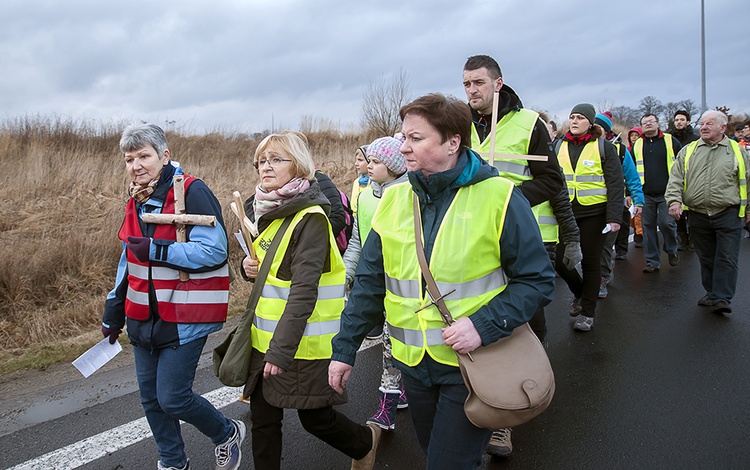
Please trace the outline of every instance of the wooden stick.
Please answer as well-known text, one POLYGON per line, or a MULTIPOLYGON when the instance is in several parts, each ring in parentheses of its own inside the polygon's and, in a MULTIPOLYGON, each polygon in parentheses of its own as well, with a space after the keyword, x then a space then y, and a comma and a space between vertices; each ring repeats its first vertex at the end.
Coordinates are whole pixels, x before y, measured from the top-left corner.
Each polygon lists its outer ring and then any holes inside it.
POLYGON ((258 260, 257 255, 252 244, 252 238, 249 230, 246 224, 249 220, 245 215, 243 202, 239 191, 234 191, 233 194, 234 201, 230 205, 231 208, 240 221, 240 229, 241 233, 252 259, 258 260))
MULTIPOLYGON (((501 154, 494 154, 494 157, 498 159, 513 159, 533 161, 547 161, 548 157, 545 155, 523 155, 501 154)), ((489 160, 491 152, 476 152, 483 157, 489 160)))
POLYGON ((542 155, 519 155, 499 154, 495 154, 496 138, 497 118, 499 103, 499 91, 495 91, 493 95, 493 103, 490 140, 490 152, 478 152, 479 154, 487 159, 490 165, 494 165, 495 158, 504 159, 518 159, 530 161, 547 161, 549 157, 542 155))
MULTIPOLYGON (((181 216, 186 214, 184 187, 184 174, 178 169, 173 178, 174 190, 175 215, 181 216)), ((183 243, 187 241, 186 229, 185 224, 179 221, 174 221, 176 233, 176 241, 179 243, 183 243)), ((189 280, 189 274, 185 272, 179 271, 180 280, 184 282, 189 280)))
POLYGON ((495 91, 493 95, 493 105, 491 119, 490 151, 489 154, 489 163, 491 166, 494 165, 495 154, 496 136, 497 118, 499 102, 499 91, 495 91))
POLYGON ((144 213, 141 218, 146 223, 167 224, 184 225, 197 225, 214 227, 216 224, 216 217, 214 216, 195 214, 184 214, 180 215, 176 214, 166 214, 144 213))

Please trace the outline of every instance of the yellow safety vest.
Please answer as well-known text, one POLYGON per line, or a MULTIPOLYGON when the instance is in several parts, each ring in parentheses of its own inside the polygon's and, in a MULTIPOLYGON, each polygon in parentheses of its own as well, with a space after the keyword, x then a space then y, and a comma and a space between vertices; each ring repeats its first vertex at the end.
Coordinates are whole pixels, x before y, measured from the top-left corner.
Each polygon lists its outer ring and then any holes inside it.
MULTIPOLYGON (((442 294, 455 290, 443 298, 454 319, 471 315, 505 289, 508 281, 502 269, 499 242, 503 229, 507 208, 514 186, 509 180, 493 177, 470 186, 460 188, 443 218, 434 243, 430 263, 430 270, 442 294)), ((441 330, 444 326, 437 307, 433 305, 415 313, 431 301, 423 287, 422 274, 416 254, 411 184, 400 184, 386 190, 371 225, 381 238, 386 289, 385 300, 386 319, 391 337, 393 357, 409 366, 416 366, 427 354, 439 363, 458 367, 454 350, 444 344, 441 330)))
MULTIPOLYGON (((328 223, 330 270, 321 274, 318 289, 318 298, 298 346, 295 358, 308 360, 329 359, 332 353, 331 339, 339 332, 340 316, 344 306, 345 276, 345 267, 328 223)), ((326 214, 320 206, 312 206, 301 210, 295 214, 278 247, 256 308, 255 316, 251 330, 252 347, 260 352, 265 353, 285 309, 290 291, 291 282, 277 278, 278 270, 288 248, 294 229, 306 214, 316 213, 326 214)), ((283 219, 275 219, 253 243, 256 252, 261 263, 283 219)))
MULTIPOLYGON (((736 141, 729 140, 731 146, 738 164, 738 175, 740 202, 739 217, 744 217, 746 213, 747 201, 747 189, 746 170, 745 163, 739 146, 736 141)), ((688 144, 684 160, 684 183, 683 187, 685 192, 687 189, 687 181, 688 163, 700 140, 696 140, 688 144)), ((687 205, 683 205, 684 210, 688 209, 687 205)))
POLYGON ((363 246, 371 229, 371 223, 377 208, 380 201, 379 198, 376 198, 370 185, 359 194, 358 199, 359 212, 357 214, 357 225, 359 233, 360 245, 363 246))
POLYGON ((558 160, 562 168, 568 187, 570 199, 577 199, 580 204, 586 206, 607 202, 607 191, 598 142, 590 141, 584 147, 578 159, 575 170, 573 169, 568 150, 568 142, 563 140, 558 153, 558 160))
MULTIPOLYGON (((645 136, 637 140, 633 146, 633 153, 635 158, 636 168, 642 185, 645 184, 644 177, 645 171, 644 167, 643 150, 645 136)), ((672 138, 671 134, 663 133, 663 139, 665 143, 667 154, 667 166, 668 174, 670 171, 675 159, 675 155, 672 138)))
MULTIPOLYGON (((531 137, 539 114, 523 108, 516 112, 512 111, 505 115, 496 125, 495 154, 528 155, 531 137)), ((558 225, 550 201, 544 201, 531 209, 539 226, 543 241, 547 243, 558 243, 558 225)), ((501 176, 510 180, 517 186, 524 182, 533 178, 530 172, 527 160, 519 159, 495 159, 494 164, 501 176)), ((490 151, 491 136, 480 142, 476 127, 472 125, 471 146, 475 151, 485 153, 490 151)))

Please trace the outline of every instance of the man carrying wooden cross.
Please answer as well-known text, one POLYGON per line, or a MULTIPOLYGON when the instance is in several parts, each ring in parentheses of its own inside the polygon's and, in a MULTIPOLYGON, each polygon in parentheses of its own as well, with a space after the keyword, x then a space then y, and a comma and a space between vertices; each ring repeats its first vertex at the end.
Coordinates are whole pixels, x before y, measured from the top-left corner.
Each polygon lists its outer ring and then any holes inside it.
POLYGON ((133 349, 142 405, 159 451, 158 469, 186 470, 190 467, 180 430, 180 420, 190 423, 212 440, 217 470, 240 468, 240 446, 245 434, 245 424, 241 421, 228 419, 192 389, 197 364, 208 335, 221 329, 227 317, 229 282, 227 239, 220 204, 206 184, 188 175, 176 175, 179 165, 171 163, 166 137, 162 129, 152 123, 126 127, 119 144, 131 185, 124 221, 118 235, 123 245, 114 288, 107 297, 101 333, 114 344, 125 325, 133 349), (183 180, 184 199, 173 182, 183 180), (185 238, 180 240, 177 225, 185 225, 185 238), (208 225, 190 225, 204 218, 209 215, 208 225), (162 217, 151 218, 156 213, 162 217))
MULTIPOLYGON (((565 261, 573 267, 581 260, 580 239, 562 174, 545 123, 536 112, 523 108, 522 102, 513 89, 504 84, 500 67, 492 57, 485 55, 477 55, 468 58, 463 69, 463 84, 472 113, 473 122, 471 140, 472 149, 481 153, 485 159, 490 159, 490 150, 494 147, 492 164, 498 169, 500 175, 514 182, 529 202, 539 225, 543 241, 551 246, 547 250, 553 252, 558 239, 558 223, 560 224, 566 246, 565 261), (493 109, 493 97, 497 91, 497 107, 493 109), (555 212, 549 202, 555 199, 555 212)), ((486 451, 492 455, 506 457, 512 452, 510 428, 494 432, 486 451)), ((529 324, 545 346, 546 324, 543 308, 539 308, 529 324)))

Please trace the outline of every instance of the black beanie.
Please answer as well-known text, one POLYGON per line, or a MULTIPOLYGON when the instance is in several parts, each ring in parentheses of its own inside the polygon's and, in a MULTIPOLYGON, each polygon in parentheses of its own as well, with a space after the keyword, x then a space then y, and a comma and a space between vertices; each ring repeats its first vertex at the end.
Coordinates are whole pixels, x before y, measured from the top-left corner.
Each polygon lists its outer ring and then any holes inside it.
POLYGON ((570 114, 580 114, 587 118, 592 126, 595 122, 595 118, 596 114, 594 106, 588 103, 579 103, 571 110, 570 114))

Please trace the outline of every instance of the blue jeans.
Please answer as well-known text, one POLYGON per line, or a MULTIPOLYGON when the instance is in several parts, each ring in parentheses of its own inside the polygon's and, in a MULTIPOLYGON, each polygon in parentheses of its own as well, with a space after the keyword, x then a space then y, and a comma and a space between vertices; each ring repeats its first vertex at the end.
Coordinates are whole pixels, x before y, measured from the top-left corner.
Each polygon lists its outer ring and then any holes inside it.
POLYGON ((663 238, 663 249, 668 254, 675 254, 678 248, 677 233, 677 224, 674 218, 669 215, 664 196, 660 196, 644 195, 645 199, 642 214, 642 223, 644 247, 644 253, 647 264, 657 268, 660 268, 659 235, 657 231, 657 224, 663 238))
POLYGON ((179 421, 182 420, 193 425, 212 440, 215 446, 224 442, 234 433, 234 425, 207 400, 192 391, 197 364, 207 337, 203 337, 180 346, 151 350, 142 347, 134 346, 134 356, 142 406, 157 445, 162 464, 166 466, 183 467, 187 461, 179 421))
POLYGON ((738 263, 744 220, 738 216, 739 206, 735 206, 711 217, 691 210, 688 219, 689 233, 700 263, 702 284, 710 299, 731 301, 735 293, 738 278, 739 268, 738 263))
POLYGON ((475 427, 466 417, 463 407, 468 391, 464 384, 453 385, 441 384, 427 386, 414 378, 404 374, 402 378, 409 401, 409 409, 420 446, 427 456, 427 470, 445 469, 450 470, 472 470, 481 466, 484 452, 491 436, 491 431, 475 427))

